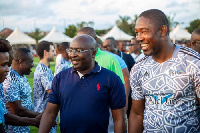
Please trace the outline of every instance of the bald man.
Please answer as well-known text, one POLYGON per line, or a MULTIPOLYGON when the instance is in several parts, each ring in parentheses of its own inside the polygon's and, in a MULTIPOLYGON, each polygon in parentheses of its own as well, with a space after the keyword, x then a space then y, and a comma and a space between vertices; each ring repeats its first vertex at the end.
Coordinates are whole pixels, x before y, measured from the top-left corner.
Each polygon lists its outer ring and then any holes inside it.
POLYGON ((70 47, 68 50, 69 58, 73 65, 73 67, 62 71, 54 78, 47 106, 42 118, 39 130, 39 133, 48 133, 50 130, 59 110, 60 110, 60 128, 61 132, 68 132, 81 133, 85 132, 90 133, 107 133, 108 129, 109 115, 109 106, 112 110, 112 113, 114 120, 115 133, 125 133, 125 121, 124 116, 125 112, 124 108, 126 103, 126 98, 123 84, 119 77, 115 73, 104 68, 98 65, 98 63, 94 60, 96 53, 96 42, 93 37, 84 34, 76 37, 74 39, 71 43, 70 47))

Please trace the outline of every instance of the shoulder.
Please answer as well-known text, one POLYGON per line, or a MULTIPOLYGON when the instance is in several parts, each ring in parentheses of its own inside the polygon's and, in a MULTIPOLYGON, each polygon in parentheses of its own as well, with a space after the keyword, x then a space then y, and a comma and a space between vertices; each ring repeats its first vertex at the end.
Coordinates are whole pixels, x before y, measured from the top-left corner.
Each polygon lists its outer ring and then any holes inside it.
POLYGON ((10 71, 8 75, 6 80, 5 81, 9 82, 13 82, 14 83, 19 82, 19 78, 21 78, 19 76, 14 73, 16 72, 10 71))
POLYGON ((67 76, 71 76, 72 74, 72 67, 71 67, 67 69, 64 69, 64 70, 60 72, 55 76, 57 79, 66 77, 67 76))
POLYGON ((114 72, 103 67, 101 67, 101 71, 99 73, 105 76, 106 77, 118 77, 118 75, 114 72))
POLYGON ((36 68, 34 73, 42 73, 47 72, 49 68, 46 66, 40 63, 39 63, 36 68))
POLYGON ((187 47, 181 46, 180 47, 179 54, 183 54, 188 57, 191 57, 188 59, 192 59, 190 58, 200 60, 200 54, 192 49, 187 47))

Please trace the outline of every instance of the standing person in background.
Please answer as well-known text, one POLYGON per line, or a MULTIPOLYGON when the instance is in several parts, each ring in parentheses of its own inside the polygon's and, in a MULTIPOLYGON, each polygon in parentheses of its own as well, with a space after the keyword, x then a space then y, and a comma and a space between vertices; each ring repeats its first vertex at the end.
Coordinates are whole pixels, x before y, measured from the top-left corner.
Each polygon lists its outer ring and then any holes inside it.
POLYGON ((69 48, 70 44, 68 42, 64 42, 59 45, 59 49, 58 49, 60 54, 62 55, 61 61, 59 63, 58 61, 55 67, 55 71, 54 75, 58 74, 59 72, 70 67, 71 62, 69 60, 68 54, 66 50, 69 48))
POLYGON ((106 49, 105 50, 113 53, 117 55, 122 58, 125 62, 128 68, 129 73, 131 69, 135 63, 135 61, 131 55, 129 54, 127 54, 117 49, 118 43, 117 45, 117 41, 112 37, 110 37, 106 39, 103 43, 102 47, 106 49))
POLYGON ((118 42, 118 47, 119 51, 124 52, 126 52, 126 45, 121 41, 118 42))
MULTIPOLYGON (((105 41, 104 41, 102 46, 105 50, 113 53, 117 55, 123 59, 125 61, 128 68, 128 76, 126 80, 125 78, 125 84, 127 81, 128 85, 129 86, 125 86, 130 88, 129 75, 129 73, 131 69, 135 63, 135 61, 131 55, 129 54, 124 53, 117 49, 117 41, 112 37, 107 38, 105 41)), ((127 117, 129 117, 131 105, 132 97, 131 99, 130 92, 131 92, 129 88, 129 94, 127 98, 128 99, 127 103, 128 101, 127 105, 128 103, 127 107, 128 105, 127 110, 127 117)))
MULTIPOLYGON (((5 99, 9 108, 13 114, 23 117, 35 118, 36 117, 40 115, 41 114, 33 111, 33 107, 31 95, 32 90, 29 84, 28 80, 25 75, 29 75, 33 66, 34 66, 33 61, 33 56, 30 50, 29 50, 25 48, 20 48, 15 50, 14 54, 14 58, 11 66, 10 71, 7 77, 3 83, 3 86, 5 95, 5 99)), ((21 132, 30 132, 30 126, 14 126, 8 125, 8 132, 16 133, 21 132)))
POLYGON ((88 35, 84 35, 76 36, 72 42, 68 50, 69 58, 73 65, 71 68, 64 70, 58 74, 56 76, 53 81, 52 89, 51 90, 47 107, 43 115, 39 129, 39 133, 48 133, 56 117, 59 110, 60 110, 60 126, 61 132, 66 133, 107 133, 108 124, 109 116, 109 106, 112 110, 112 114, 114 119, 114 125, 115 133, 125 133, 125 122, 124 118, 125 112, 124 108, 126 103, 124 87, 122 82, 119 77, 115 73, 104 68, 98 65, 98 63, 94 60, 96 53, 96 42, 94 38, 88 35))
POLYGON ((197 29, 193 31, 191 37, 191 48, 199 53, 200 53, 200 29, 197 29))
POLYGON ((200 54, 189 48, 173 44, 169 37, 169 26, 167 17, 163 12, 157 9, 151 9, 141 13, 138 17, 135 27, 137 41, 141 44, 145 57, 135 64, 131 71, 130 79, 132 91, 132 106, 129 118, 129 133, 155 132, 186 133, 196 133, 200 131, 200 105, 199 107, 200 99, 200 54))
MULTIPOLYGON (((52 42, 44 41, 43 41, 38 44, 37 43, 36 50, 38 55, 40 59, 40 61, 36 68, 34 73, 33 90, 33 95, 34 111, 42 113, 45 109, 47 104, 48 97, 51 90, 52 81, 54 77, 51 70, 49 69, 50 63, 50 62, 54 61, 55 51, 54 46, 52 42)), ((56 127, 53 127, 51 131, 53 133, 57 132, 56 131, 56 127)))
POLYGON ((137 40, 135 39, 137 38, 132 38, 131 40, 131 44, 129 44, 129 49, 130 53, 135 60, 136 62, 143 58, 144 57, 146 56, 144 54, 141 50, 141 46, 137 40))

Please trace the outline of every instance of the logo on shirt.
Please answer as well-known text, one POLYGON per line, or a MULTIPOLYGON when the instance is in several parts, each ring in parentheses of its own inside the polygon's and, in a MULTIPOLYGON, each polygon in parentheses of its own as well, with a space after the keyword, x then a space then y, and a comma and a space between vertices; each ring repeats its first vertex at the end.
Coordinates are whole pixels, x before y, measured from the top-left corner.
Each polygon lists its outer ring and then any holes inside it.
POLYGON ((173 94, 168 94, 170 95, 164 95, 166 96, 160 95, 150 95, 149 100, 150 103, 155 104, 160 104, 173 105, 175 103, 176 99, 172 98, 171 98, 173 94))
POLYGON ((97 90, 100 91, 101 87, 100 88, 100 83, 98 83, 97 86, 97 90))
POLYGON ((180 75, 178 74, 183 74, 184 72, 184 70, 180 69, 182 70, 176 70, 170 69, 169 72, 170 77, 171 76, 180 75))

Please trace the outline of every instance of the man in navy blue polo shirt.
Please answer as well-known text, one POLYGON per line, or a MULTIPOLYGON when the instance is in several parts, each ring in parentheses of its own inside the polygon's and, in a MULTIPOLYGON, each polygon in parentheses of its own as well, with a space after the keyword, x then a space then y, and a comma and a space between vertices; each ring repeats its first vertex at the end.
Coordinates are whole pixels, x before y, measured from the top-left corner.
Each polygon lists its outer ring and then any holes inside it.
POLYGON ((98 65, 94 60, 96 52, 95 48, 96 42, 91 36, 87 35, 82 35, 74 38, 69 49, 68 50, 69 58, 73 65, 73 67, 65 70, 60 73, 54 78, 51 91, 49 95, 49 100, 46 109, 44 113, 40 124, 39 133, 45 133, 49 132, 54 122, 58 112, 60 109, 60 126, 61 132, 68 132, 81 133, 85 132, 90 133, 108 133, 109 113, 109 106, 112 110, 112 114, 114 119, 114 125, 115 133, 125 133, 125 109, 126 99, 124 86, 121 80, 115 73, 104 68, 98 65))

